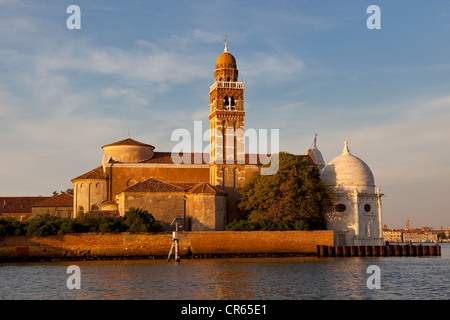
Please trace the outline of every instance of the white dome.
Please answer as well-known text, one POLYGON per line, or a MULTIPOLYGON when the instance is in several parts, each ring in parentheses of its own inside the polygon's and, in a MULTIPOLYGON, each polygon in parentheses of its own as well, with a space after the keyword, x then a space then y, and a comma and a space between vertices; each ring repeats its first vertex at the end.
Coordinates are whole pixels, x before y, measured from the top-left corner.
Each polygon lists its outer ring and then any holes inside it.
POLYGON ((374 182, 374 178, 372 172, 366 163, 357 157, 351 154, 348 148, 347 141, 345 141, 345 146, 342 154, 329 162, 322 172, 322 177, 327 185, 334 187, 338 189, 343 189, 349 191, 354 191, 356 187, 359 192, 374 192, 375 183, 374 182))

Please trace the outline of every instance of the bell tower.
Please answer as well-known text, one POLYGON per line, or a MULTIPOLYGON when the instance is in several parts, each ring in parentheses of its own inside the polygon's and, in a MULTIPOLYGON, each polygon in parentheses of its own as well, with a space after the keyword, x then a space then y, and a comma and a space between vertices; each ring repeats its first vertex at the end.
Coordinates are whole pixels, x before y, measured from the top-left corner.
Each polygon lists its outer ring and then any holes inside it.
POLYGON ((210 87, 210 113, 209 117, 211 138, 210 139, 210 184, 226 187, 236 188, 239 182, 239 177, 244 177, 245 152, 244 147, 244 119, 245 115, 244 106, 244 82, 238 82, 238 71, 235 58, 228 50, 227 43, 225 42, 224 52, 218 56, 214 73, 215 80, 214 84, 210 87))
POLYGON ((227 219, 229 223, 235 218, 236 210, 235 204, 237 199, 236 187, 245 183, 245 159, 244 136, 244 119, 245 115, 244 106, 244 82, 238 82, 238 71, 235 58, 228 50, 227 42, 225 42, 224 52, 218 56, 214 73, 215 80, 214 84, 210 86, 210 113, 209 117, 210 127, 210 182, 212 185, 219 186, 227 192, 227 219))

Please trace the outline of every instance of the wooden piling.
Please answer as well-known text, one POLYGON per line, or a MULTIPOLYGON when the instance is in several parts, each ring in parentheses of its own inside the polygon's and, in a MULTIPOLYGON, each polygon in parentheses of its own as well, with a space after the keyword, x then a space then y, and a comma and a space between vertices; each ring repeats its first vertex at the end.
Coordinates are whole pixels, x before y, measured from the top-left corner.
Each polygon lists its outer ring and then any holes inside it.
POLYGON ((406 246, 401 246, 402 250, 402 256, 408 256, 409 254, 408 249, 410 249, 406 246))
POLYGON ((441 249, 439 245, 434 246, 414 245, 406 244, 408 245, 394 245, 372 246, 317 246, 317 257, 353 257, 386 256, 386 257, 393 256, 403 257, 422 256, 427 256, 431 255, 436 256, 441 256, 441 249))

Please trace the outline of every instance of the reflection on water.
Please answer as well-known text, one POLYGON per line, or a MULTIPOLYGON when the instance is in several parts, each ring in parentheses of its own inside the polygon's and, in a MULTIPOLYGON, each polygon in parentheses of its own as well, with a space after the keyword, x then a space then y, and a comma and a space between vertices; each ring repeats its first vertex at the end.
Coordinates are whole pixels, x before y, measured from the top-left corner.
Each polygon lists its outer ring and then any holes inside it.
POLYGON ((0 299, 191 299, 195 300, 214 299, 334 299, 449 299, 450 284, 450 244, 443 244, 441 257, 373 257, 327 258, 303 257, 287 258, 194 259, 168 263, 164 260, 135 260, 75 262, 29 263, 8 263, 0 264, 0 299), (65 284, 69 275, 65 272, 70 264, 77 264, 81 270, 81 290, 69 290, 65 284), (365 284, 370 274, 366 273, 369 265, 378 265, 381 271, 381 290, 369 290, 365 284))

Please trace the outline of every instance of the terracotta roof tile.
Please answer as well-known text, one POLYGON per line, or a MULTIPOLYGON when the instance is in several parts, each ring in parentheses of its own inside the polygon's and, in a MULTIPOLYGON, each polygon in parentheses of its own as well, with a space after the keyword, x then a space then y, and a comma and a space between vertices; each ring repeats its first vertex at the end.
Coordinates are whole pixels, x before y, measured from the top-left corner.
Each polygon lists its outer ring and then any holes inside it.
POLYGON ((201 182, 203 183, 199 183, 191 187, 186 193, 192 194, 197 193, 210 193, 215 194, 224 195, 227 193, 217 187, 213 186, 210 184, 206 182, 201 182))
POLYGON ((108 147, 111 146, 121 146, 126 145, 143 146, 150 147, 154 148, 154 146, 143 143, 135 140, 128 137, 128 138, 103 146, 102 148, 108 147))
POLYGON ((91 211, 91 213, 97 216, 103 216, 116 217, 120 217, 120 215, 118 211, 116 210, 93 210, 95 211, 91 211))
POLYGON ((142 182, 137 183, 134 185, 124 190, 124 192, 184 192, 186 189, 182 187, 177 185, 165 182, 152 178, 142 182))
MULTIPOLYGON (((154 152, 152 157, 148 159, 138 162, 141 163, 146 163, 175 164, 172 158, 172 152, 154 152)), ((187 153, 187 157, 189 162, 186 164, 210 164, 210 157, 208 153, 187 153)), ((270 155, 258 154, 250 154, 246 153, 245 156, 245 164, 256 165, 262 165, 266 159, 270 158, 270 155)), ((300 160, 307 157, 311 165, 316 165, 312 159, 309 155, 293 155, 300 160)), ((111 159, 110 162, 113 163, 122 163, 111 159)), ((177 158, 183 156, 180 154, 174 154, 177 158)))
POLYGON ((36 203, 36 204, 32 205, 32 207, 73 207, 73 196, 67 193, 64 192, 60 195, 51 197, 45 200, 36 203))
POLYGON ((89 180, 92 179, 96 180, 100 179, 103 180, 107 178, 104 172, 103 171, 103 167, 101 166, 98 167, 86 173, 71 180, 72 181, 77 180, 81 180, 85 179, 89 180))
MULTIPOLYGON (((155 163, 174 164, 173 160, 172 159, 172 152, 154 152, 152 157, 141 162, 142 163, 155 163)), ((209 164, 209 154, 195 153, 187 153, 190 163, 187 164, 209 164)), ((175 154, 173 155, 178 157, 181 155, 179 154, 175 154)))
POLYGON ((32 213, 31 207, 37 203, 52 198, 50 197, 37 196, 39 197, 0 197, 0 213, 32 213))

